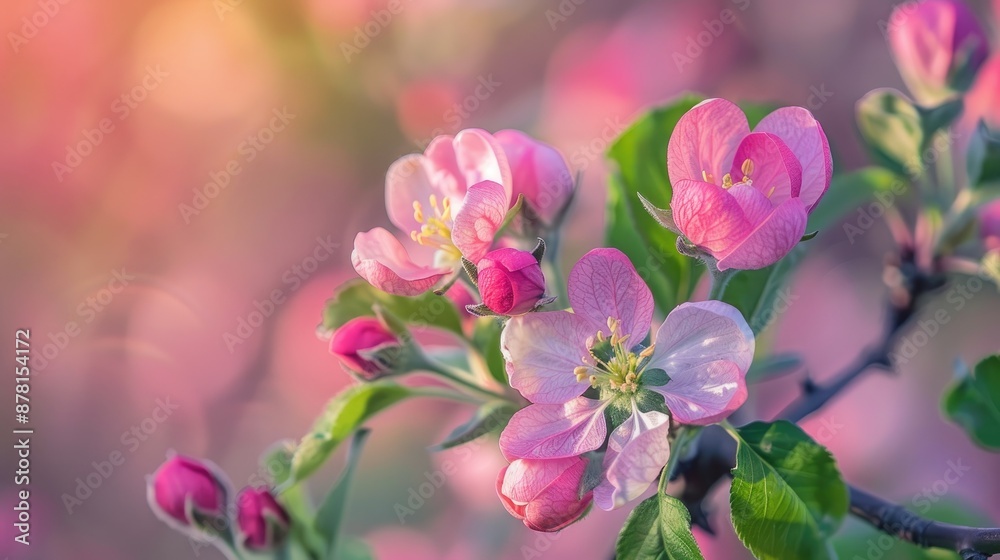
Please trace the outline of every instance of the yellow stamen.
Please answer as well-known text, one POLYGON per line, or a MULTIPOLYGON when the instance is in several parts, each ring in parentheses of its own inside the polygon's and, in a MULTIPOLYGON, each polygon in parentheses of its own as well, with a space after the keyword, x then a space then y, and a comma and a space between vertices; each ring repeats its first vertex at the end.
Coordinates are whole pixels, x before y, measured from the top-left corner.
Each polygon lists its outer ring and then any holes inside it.
POLYGON ((751 159, 746 159, 743 163, 741 167, 741 171, 743 172, 745 179, 750 177, 754 171, 754 165, 751 159))
POLYGON ((728 173, 723 176, 722 186, 727 189, 732 187, 733 185, 732 177, 730 173, 728 173))
POLYGON ((646 358, 650 357, 653 353, 654 351, 655 345, 651 345, 640 352, 639 357, 642 358, 646 358))
POLYGON ((714 176, 706 171, 704 169, 702 174, 703 178, 704 181, 710 183, 714 183, 714 176))
POLYGON ((771 187, 771 188, 767 194, 766 197, 770 198, 771 195, 775 192, 776 188, 777 187, 771 187))
POLYGON ((422 207, 420 203, 414 200, 413 204, 414 214, 414 218, 417 223, 421 223, 424 221, 424 217, 422 207))

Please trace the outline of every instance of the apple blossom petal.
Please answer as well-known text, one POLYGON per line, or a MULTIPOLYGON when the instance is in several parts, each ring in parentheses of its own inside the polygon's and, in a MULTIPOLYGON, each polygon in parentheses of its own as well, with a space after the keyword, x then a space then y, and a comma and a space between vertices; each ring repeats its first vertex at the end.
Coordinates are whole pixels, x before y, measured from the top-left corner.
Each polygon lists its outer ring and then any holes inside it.
POLYGON ((641 343, 649 331, 654 305, 651 292, 630 261, 620 250, 611 248, 599 248, 589 252, 581 258, 573 268, 568 278, 568 296, 574 312, 588 320, 592 326, 589 335, 595 335, 599 330, 610 336, 607 318, 615 318, 621 322, 620 333, 630 335, 629 343, 633 346, 641 343))
POLYGON ((744 218, 743 211, 738 201, 722 187, 701 181, 683 180, 673 184, 673 194, 670 205, 676 225, 689 241, 715 254, 724 253, 746 237, 752 229, 751 224, 744 218))
POLYGON ((507 159, 499 142, 488 132, 478 129, 466 129, 458 133, 454 138, 453 142, 458 168, 465 180, 466 185, 471 186, 484 181, 491 181, 497 183, 502 187, 508 208, 511 200, 512 186, 511 172, 507 159))
POLYGON ((714 184, 721 184, 723 175, 728 172, 738 145, 750 130, 745 114, 738 106, 724 99, 708 99, 695 106, 680 118, 669 140, 667 158, 668 173, 671 184, 675 185, 682 180, 704 180, 703 173, 711 175, 708 181, 714 184))
POLYGON ((806 230, 807 214, 801 199, 792 198, 777 206, 770 216, 757 226, 749 235, 718 262, 719 270, 733 269, 750 270, 763 268, 780 260, 798 243, 806 230))
POLYGON ((472 185, 468 190, 462 207, 455 216, 452 232, 452 243, 461 251, 463 256, 474 263, 479 261, 491 248, 496 234, 503 223, 509 204, 509 197, 504 193, 503 186, 498 183, 487 180, 472 185))
POLYGON ((385 193, 386 211, 392 223, 405 233, 421 229, 421 223, 414 218, 414 202, 419 202, 423 207, 425 212, 430 212, 429 204, 430 196, 434 195, 441 200, 443 195, 439 185, 432 180, 432 172, 430 164, 423 155, 411 154, 400 158, 392 164, 386 174, 385 193))
POLYGON ((522 504, 530 502, 542 493, 561 477, 567 470, 578 466, 586 467, 586 461, 577 456, 555 459, 518 459, 510 463, 507 469, 507 474, 501 488, 503 493, 515 503, 522 504))
POLYGON ((575 182, 564 157, 556 148, 537 140, 518 130, 508 129, 495 133, 494 137, 499 141, 508 160, 512 175, 512 201, 520 194, 524 195, 525 201, 544 223, 551 225, 572 198, 575 182))
POLYGON ((670 452, 668 437, 670 425, 670 417, 664 413, 653 411, 642 413, 633 405, 633 413, 625 422, 613 431, 609 438, 607 451, 604 459, 605 477, 594 490, 594 503, 603 510, 613 510, 640 496, 658 476, 669 458, 670 452))
POLYGON ((793 152, 778 136, 768 133, 754 132, 745 137, 737 149, 730 173, 734 182, 741 182, 748 174, 755 188, 762 191, 776 205, 790 198, 799 198, 802 181, 802 170, 801 165, 793 152), (748 159, 752 162, 752 170, 749 174, 745 173, 743 166, 748 159))
POLYGON ((757 224, 761 223, 770 215, 774 208, 774 205, 770 199, 766 197, 764 193, 752 186, 740 183, 728 189, 729 194, 735 198, 740 207, 751 230, 757 224))
POLYGON ((562 404, 579 396, 589 387, 589 383, 577 381, 573 369, 584 364, 582 358, 589 355, 585 340, 596 333, 582 317, 566 311, 553 311, 527 314, 511 318, 501 333, 501 348, 506 364, 510 385, 531 402, 542 404, 562 404))
POLYGON ((421 294, 429 290, 451 271, 451 270, 415 264, 404 247, 393 235, 383 228, 375 228, 366 232, 358 233, 355 239, 354 249, 351 256, 353 266, 359 275, 375 287, 392 294, 409 296, 421 294))
POLYGON ((745 373, 750 367, 755 352, 755 338, 751 328, 738 309, 724 302, 710 300, 699 302, 689 302, 680 305, 670 312, 656 334, 654 352, 647 368, 662 368, 673 380, 682 371, 703 364, 719 360, 731 361, 745 373))
POLYGON ((505 508, 532 530, 550 532, 559 530, 581 518, 592 502, 592 492, 580 496, 581 482, 587 466, 587 461, 579 456, 561 459, 539 460, 518 459, 502 470, 497 481, 497 492, 505 508))
POLYGON ((754 128, 755 132, 767 132, 778 136, 796 156, 802 168, 802 184, 799 196, 809 212, 815 206, 829 187, 832 176, 832 156, 828 141, 822 127, 809 110, 801 107, 783 107, 769 114, 754 128))
POLYGON ((564 404, 533 404, 515 413, 501 434, 499 444, 503 455, 510 461, 521 458, 528 459, 553 459, 577 456, 600 447, 605 442, 606 426, 603 412, 610 402, 578 397, 564 404))
POLYGON ((734 363, 724 359, 696 365, 687 369, 669 372, 671 380, 664 386, 650 388, 663 395, 667 406, 676 420, 683 424, 706 425, 716 423, 727 417, 745 403, 747 396, 745 373, 734 363))
POLYGON ((434 138, 428 145, 424 153, 428 165, 430 176, 432 181, 442 193, 452 199, 453 210, 458 210, 469 186, 466 182, 458 163, 454 142, 454 137, 449 135, 442 135, 434 138))

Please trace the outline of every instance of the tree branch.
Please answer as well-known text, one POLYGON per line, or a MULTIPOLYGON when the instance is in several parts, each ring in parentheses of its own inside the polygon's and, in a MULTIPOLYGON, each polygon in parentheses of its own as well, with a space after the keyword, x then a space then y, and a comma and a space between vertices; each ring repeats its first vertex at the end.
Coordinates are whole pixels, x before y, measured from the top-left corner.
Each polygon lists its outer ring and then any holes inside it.
POLYGON ((977 528, 947 524, 928 520, 910 512, 904 508, 881 499, 856 488, 850 487, 850 512, 883 532, 925 548, 939 548, 953 551, 961 554, 963 559, 985 559, 994 554, 1000 554, 1000 528, 977 528))

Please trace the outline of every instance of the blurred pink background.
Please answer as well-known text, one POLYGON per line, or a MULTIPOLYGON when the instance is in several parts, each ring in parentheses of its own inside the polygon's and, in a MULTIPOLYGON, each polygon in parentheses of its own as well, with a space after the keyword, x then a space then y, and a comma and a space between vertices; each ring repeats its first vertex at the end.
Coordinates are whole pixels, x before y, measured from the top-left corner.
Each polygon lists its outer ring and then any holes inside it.
MULTIPOLYGON (((691 89, 715 96, 807 106, 830 134, 839 170, 866 164, 854 133, 854 102, 873 87, 902 87, 880 30, 894 3, 884 0, 803 1, 783 0, 644 1, 552 0, 302 0, 274 4, 238 0, 96 1, 8 0, 0 21, 8 43, 0 50, 3 138, 0 153, 0 272, 4 287, 0 337, 30 327, 35 369, 32 384, 31 547, 14 543, 12 523, 4 521, 0 554, 15 559, 133 559, 222 558, 214 549, 196 550, 148 512, 144 480, 172 450, 215 460, 239 487, 255 474, 257 454, 277 439, 301 437, 327 399, 350 382, 314 334, 323 302, 339 282, 354 276, 348 257, 355 232, 387 223, 382 201, 384 171, 396 157, 420 150, 432 136, 469 127, 523 129, 559 147, 584 180, 571 220, 565 264, 602 242, 606 145, 644 108, 691 89), (68 508, 64 500, 116 450, 126 458, 81 503, 68 508), (241 325, 256 310, 267 316, 258 326, 241 325)), ((428 401, 407 403, 370 423, 374 429, 352 498, 346 531, 369 540, 380 559, 609 558, 626 511, 600 512, 558 535, 536 535, 505 514, 494 494, 494 480, 502 461, 492 441, 434 456, 426 450, 469 412, 459 405, 428 401), (423 506, 401 524, 393 507, 449 459, 460 468, 423 506)), ((1000 302, 988 285, 960 310, 941 297, 927 309, 947 309, 953 319, 897 376, 871 375, 804 425, 837 456, 845 476, 856 485, 905 503, 943 477, 952 459, 971 469, 941 498, 965 512, 1000 520, 1000 459, 979 450, 939 415, 937 402, 956 354, 970 361, 998 348, 994 321, 1000 302)), ((853 359, 880 329, 881 259, 890 242, 880 223, 853 244, 837 228, 823 233, 790 289, 791 304, 768 336, 777 350, 802 352, 814 377, 822 379, 853 359)), ((798 385, 786 378, 753 387, 749 412, 767 418, 791 399, 798 385)), ((715 496, 717 540, 697 532, 708 558, 742 558, 726 519, 726 495, 715 496)), ((13 514, 12 474, 3 474, 0 495, 5 521, 13 514)), ((317 495, 332 482, 337 469, 327 467, 312 486, 317 495)), ((0 458, 3 473, 17 470, 10 448, 0 458)), ((12 397, 3 397, 6 422, 14 427, 12 397)), ((907 545, 898 545, 885 557, 910 558, 907 545)), ((1 355, 11 364, 14 344, 8 340, 1 355)), ((991 22, 990 7, 974 5, 991 22)))

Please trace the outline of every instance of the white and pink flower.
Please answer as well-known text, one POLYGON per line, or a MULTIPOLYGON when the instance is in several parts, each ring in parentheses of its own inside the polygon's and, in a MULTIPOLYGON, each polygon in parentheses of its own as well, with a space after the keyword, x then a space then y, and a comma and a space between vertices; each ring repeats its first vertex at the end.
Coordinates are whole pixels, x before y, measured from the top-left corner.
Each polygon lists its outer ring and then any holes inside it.
MULTIPOLYGON (((509 462, 567 460, 602 448, 607 440, 601 480, 593 490, 593 502, 608 511, 638 497, 650 485, 669 458, 668 434, 672 422, 705 426, 722 420, 742 405, 747 395, 745 377, 754 353, 754 335, 740 313, 730 305, 715 301, 682 304, 669 314, 650 344, 645 341, 650 331, 654 305, 650 291, 625 255, 615 249, 594 249, 574 266, 569 278, 568 292, 573 311, 536 312, 510 319, 500 339, 511 385, 533 403, 514 415, 500 437, 501 450, 509 462), (617 419, 609 436, 606 418, 617 419)), ((504 495, 520 495, 505 482, 504 495)))
POLYGON ((356 235, 352 260, 355 270, 372 285, 386 292, 399 295, 416 295, 432 289, 460 268, 462 257, 476 263, 489 251, 511 205, 512 189, 511 171, 499 142, 489 133, 476 129, 466 129, 453 136, 439 136, 432 141, 423 154, 412 154, 399 159, 389 169, 386 179, 386 206, 388 215, 393 224, 409 238, 402 242, 384 228, 376 228, 356 235))

